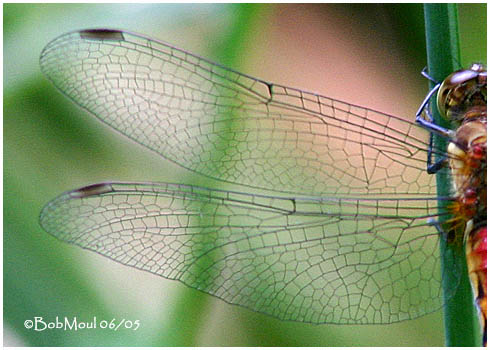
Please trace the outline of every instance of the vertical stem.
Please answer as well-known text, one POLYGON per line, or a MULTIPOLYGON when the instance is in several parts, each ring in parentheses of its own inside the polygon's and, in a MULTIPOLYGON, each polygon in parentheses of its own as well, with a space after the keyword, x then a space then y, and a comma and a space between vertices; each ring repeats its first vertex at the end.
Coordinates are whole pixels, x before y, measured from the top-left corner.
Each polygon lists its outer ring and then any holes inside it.
MULTIPOLYGON (((474 346, 479 343, 476 338, 477 331, 474 320, 474 310, 471 290, 468 279, 464 248, 463 244, 450 244, 445 238, 441 238, 441 255, 444 307, 444 321, 446 342, 446 346, 474 346), (461 266, 461 274, 454 273, 455 266, 461 266)), ((458 68, 459 56, 458 17, 456 4, 444 4, 424 4, 426 31, 428 64, 429 74, 437 81, 441 81, 458 68)), ((447 198, 451 191, 451 182, 447 172, 441 170, 437 175, 437 188, 438 196, 447 198)), ((433 101, 432 110, 436 124, 446 127, 450 127, 449 122, 439 115, 435 101, 433 101)), ((435 136, 435 149, 447 149, 447 141, 441 137, 435 136)), ((440 201, 440 207, 442 211, 447 212, 447 201, 440 201)), ((441 217, 441 222, 445 221, 448 217, 441 217)), ((430 82, 431 87, 435 84, 430 82)))

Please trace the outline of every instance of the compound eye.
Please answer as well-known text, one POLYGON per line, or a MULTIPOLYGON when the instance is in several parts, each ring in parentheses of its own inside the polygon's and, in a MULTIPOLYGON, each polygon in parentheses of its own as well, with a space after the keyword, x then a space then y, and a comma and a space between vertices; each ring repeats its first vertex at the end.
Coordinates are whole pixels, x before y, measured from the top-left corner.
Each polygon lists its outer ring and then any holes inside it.
POLYGON ((447 106, 446 102, 450 89, 449 87, 444 85, 444 81, 443 83, 439 89, 437 95, 437 104, 439 112, 441 116, 446 117, 447 106))
POLYGON ((473 64, 470 69, 462 69, 451 74, 442 82, 437 95, 437 104, 440 114, 447 119, 451 119, 454 111, 452 110, 455 106, 459 106, 467 97, 473 93, 473 89, 471 87, 478 83, 479 80, 485 80, 486 84, 486 72, 481 64, 473 64))

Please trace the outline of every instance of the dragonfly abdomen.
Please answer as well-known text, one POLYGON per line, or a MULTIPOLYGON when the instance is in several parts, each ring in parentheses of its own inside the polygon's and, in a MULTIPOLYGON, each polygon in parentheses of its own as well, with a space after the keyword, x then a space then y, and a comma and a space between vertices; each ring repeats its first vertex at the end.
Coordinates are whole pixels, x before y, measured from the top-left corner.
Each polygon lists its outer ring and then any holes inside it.
POLYGON ((468 235, 468 239, 466 243, 466 253, 469 275, 475 299, 475 306, 477 307, 479 314, 483 337, 483 343, 486 347, 487 340, 486 336, 487 332, 487 227, 481 227, 472 230, 468 235))

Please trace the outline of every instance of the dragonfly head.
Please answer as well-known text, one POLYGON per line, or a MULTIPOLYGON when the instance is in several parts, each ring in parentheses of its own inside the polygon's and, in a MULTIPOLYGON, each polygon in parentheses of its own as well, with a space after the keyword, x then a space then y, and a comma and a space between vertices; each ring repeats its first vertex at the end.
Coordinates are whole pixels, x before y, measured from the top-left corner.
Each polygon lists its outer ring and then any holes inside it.
POLYGON ((486 68, 481 64, 475 63, 468 69, 461 69, 449 75, 442 83, 438 91, 437 98, 437 103, 440 114, 450 120, 460 122, 467 117, 466 113, 472 108, 484 106, 486 109, 487 73, 486 68))

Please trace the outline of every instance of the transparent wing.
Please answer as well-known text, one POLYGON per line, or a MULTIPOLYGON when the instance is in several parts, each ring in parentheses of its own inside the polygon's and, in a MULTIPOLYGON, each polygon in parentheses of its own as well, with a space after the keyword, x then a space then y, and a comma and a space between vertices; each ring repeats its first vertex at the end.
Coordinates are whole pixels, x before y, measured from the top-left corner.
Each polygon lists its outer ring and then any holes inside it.
POLYGON ((396 117, 296 89, 265 82, 234 71, 167 44, 135 34, 112 30, 85 30, 64 35, 49 43, 42 53, 40 60, 42 70, 59 89, 78 104, 121 133, 170 160, 190 170, 219 180, 260 189, 307 195, 347 195, 410 194, 421 196, 435 193, 435 180, 425 172, 428 133, 411 122, 396 117))
POLYGON ((42 211, 41 224, 46 231, 62 240, 96 252, 121 263, 171 279, 179 280, 187 285, 238 305, 282 319, 314 323, 360 324, 365 323, 389 323, 417 317, 441 307, 441 284, 438 231, 426 222, 437 210, 434 198, 364 200, 312 197, 302 198, 258 195, 163 183, 101 183, 65 193, 48 204, 42 211))

